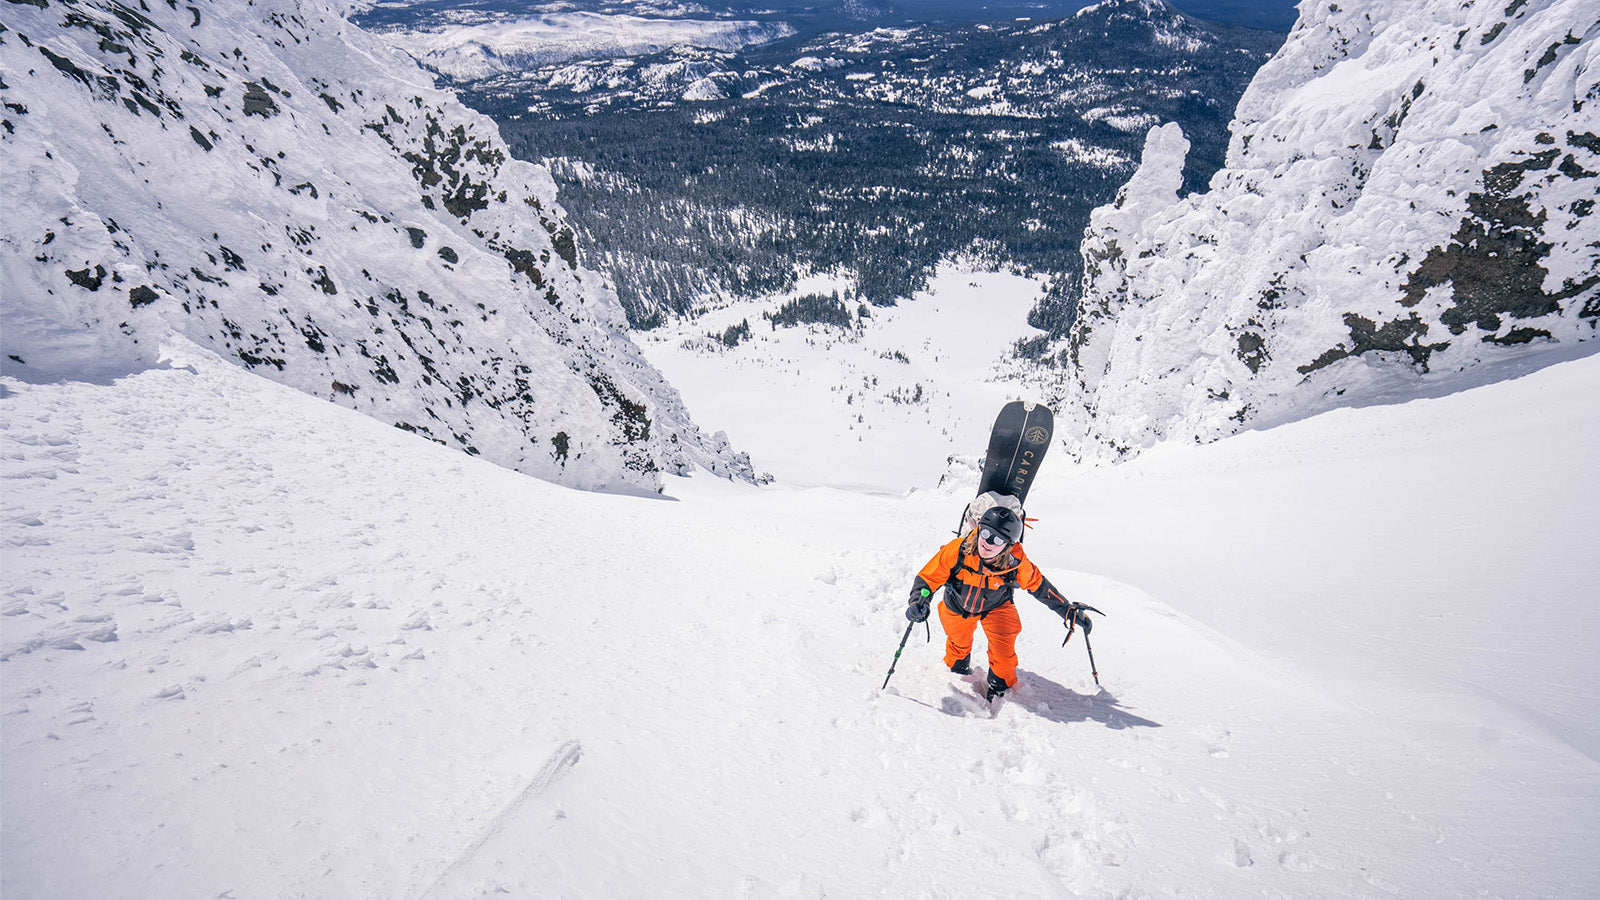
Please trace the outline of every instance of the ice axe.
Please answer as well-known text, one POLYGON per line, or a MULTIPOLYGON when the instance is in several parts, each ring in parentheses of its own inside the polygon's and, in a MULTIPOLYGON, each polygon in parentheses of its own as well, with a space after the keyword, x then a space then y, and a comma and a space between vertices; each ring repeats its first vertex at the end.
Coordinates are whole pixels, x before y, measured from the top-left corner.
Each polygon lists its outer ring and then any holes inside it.
POLYGON ((1074 602, 1070 605, 1069 614, 1066 618, 1068 631, 1063 643, 1063 648, 1069 642, 1077 625, 1081 622, 1084 634, 1084 641, 1091 666, 1091 672, 1098 687, 1099 685, 1097 668, 1094 659, 1089 636, 1092 629, 1092 621, 1082 612, 1089 611, 1102 615, 1106 615, 1101 611, 1089 605, 1074 602))

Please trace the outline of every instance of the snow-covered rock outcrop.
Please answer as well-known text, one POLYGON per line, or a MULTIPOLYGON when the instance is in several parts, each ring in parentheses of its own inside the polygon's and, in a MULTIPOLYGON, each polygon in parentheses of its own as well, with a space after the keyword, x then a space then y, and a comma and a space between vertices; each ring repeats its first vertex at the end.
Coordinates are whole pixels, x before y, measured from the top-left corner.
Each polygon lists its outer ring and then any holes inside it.
POLYGON ((1352 403, 1378 402, 1492 378, 1503 361, 1535 366, 1595 337, 1600 314, 1600 219, 1592 215, 1600 190, 1600 17, 1589 0, 1498 0, 1494 2, 1342 0, 1303 5, 1300 19, 1281 51, 1261 69, 1237 108, 1227 162, 1204 195, 1176 196, 1187 143, 1175 124, 1151 129, 1141 168, 1112 204, 1095 211, 1083 244, 1085 279, 1078 318, 1064 348, 1069 374, 1057 400, 1082 426, 1083 457, 1118 458, 1166 439, 1205 441, 1352 403))
POLYGON ((159 344, 172 330, 265 376, 519 471, 582 488, 660 489, 660 473, 700 465, 725 475, 750 476, 749 462, 692 425, 678 395, 628 340, 621 308, 596 277, 581 270, 547 170, 511 159, 493 124, 439 89, 407 56, 352 26, 329 4, 315 0, 258 0, 251 4, 129 4, 80 0, 14 0, 0 25, 0 170, 0 288, 5 372, 25 379, 109 377, 154 363, 159 344))

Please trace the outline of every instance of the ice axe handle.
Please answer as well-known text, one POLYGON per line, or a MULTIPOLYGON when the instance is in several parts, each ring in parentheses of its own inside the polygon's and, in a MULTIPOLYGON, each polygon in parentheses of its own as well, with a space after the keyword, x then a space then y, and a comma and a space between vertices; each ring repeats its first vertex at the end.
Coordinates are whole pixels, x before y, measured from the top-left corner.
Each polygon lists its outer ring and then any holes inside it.
MULTIPOLYGON (((1104 616, 1106 614, 1094 607, 1079 603, 1073 603, 1067 621, 1068 633, 1061 646, 1065 647, 1075 632, 1077 621, 1077 616, 1080 611, 1090 611, 1104 616)), ((1086 626, 1085 633, 1085 640, 1088 641, 1088 630, 1086 626)))

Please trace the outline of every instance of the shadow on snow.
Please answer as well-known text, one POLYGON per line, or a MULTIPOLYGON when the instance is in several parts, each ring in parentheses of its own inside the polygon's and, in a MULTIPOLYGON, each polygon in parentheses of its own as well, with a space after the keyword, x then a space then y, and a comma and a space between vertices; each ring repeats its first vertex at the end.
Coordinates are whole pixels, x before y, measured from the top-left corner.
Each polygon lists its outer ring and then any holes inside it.
MULTIPOLYGON (((1122 707, 1116 697, 1102 687, 1093 695, 1080 694, 1035 672, 1018 670, 1018 684, 1005 697, 1004 704, 1019 706, 1036 716, 1060 723, 1095 721, 1115 730, 1137 727, 1162 727, 1161 723, 1133 714, 1122 707)), ((952 696, 946 697, 937 708, 948 715, 963 717, 973 715, 975 705, 988 706, 983 699, 985 677, 981 672, 962 678, 972 687, 973 695, 952 686, 952 696)))

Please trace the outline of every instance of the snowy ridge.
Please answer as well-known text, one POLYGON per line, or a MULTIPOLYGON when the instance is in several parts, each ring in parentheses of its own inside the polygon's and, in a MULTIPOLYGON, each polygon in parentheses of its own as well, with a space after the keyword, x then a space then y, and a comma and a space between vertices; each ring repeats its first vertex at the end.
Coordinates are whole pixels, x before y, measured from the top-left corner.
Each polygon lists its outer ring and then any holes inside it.
POLYGON ((793 27, 783 23, 656 18, 586 12, 565 12, 489 23, 421 31, 387 31, 382 37, 413 55, 423 66, 458 80, 480 79, 575 59, 637 56, 681 46, 726 50, 778 40, 794 33, 793 27))
POLYGON ((460 105, 409 60, 318 3, 271 2, 191 9, 158 4, 145 13, 119 3, 42 0, 8 6, 0 53, 4 63, 4 221, 0 235, 0 295, 5 326, 5 370, 25 378, 106 377, 152 365, 157 345, 172 329, 258 373, 510 468, 578 487, 658 491, 661 472, 699 466, 750 478, 749 462, 694 428, 679 398, 629 341, 619 305, 598 278, 581 270, 547 170, 511 159, 491 122, 460 105))
POLYGON ((1504 4, 1350 2, 1307 6, 1283 49, 1260 70, 1237 108, 1226 167, 1213 178, 1209 193, 1178 199, 1176 177, 1188 145, 1174 125, 1151 130, 1140 172, 1112 205, 1097 210, 1085 235, 1083 296, 1074 328, 1062 350, 1072 373, 1056 393, 1083 425, 1082 455, 1103 459, 1137 452, 1163 439, 1207 440, 1341 406, 1505 377, 1496 364, 1569 358, 1574 344, 1593 339, 1600 316, 1600 226, 1591 213, 1600 194, 1600 68, 1594 64, 1600 26, 1583 0, 1516 1, 1504 4))

